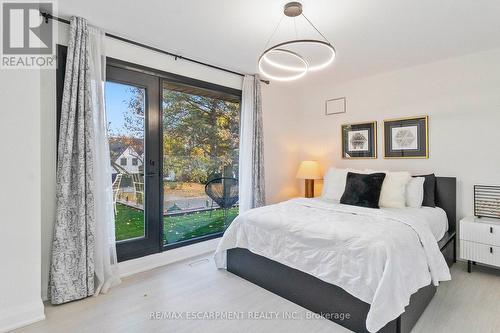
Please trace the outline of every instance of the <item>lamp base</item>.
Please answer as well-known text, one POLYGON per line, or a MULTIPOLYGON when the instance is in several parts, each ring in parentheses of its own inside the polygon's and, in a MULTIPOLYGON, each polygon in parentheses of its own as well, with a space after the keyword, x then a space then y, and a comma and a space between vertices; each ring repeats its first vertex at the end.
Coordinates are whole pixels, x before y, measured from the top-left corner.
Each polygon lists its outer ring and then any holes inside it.
POLYGON ((312 179, 306 179, 305 182, 305 197, 308 198, 313 198, 314 196, 314 180, 312 179))

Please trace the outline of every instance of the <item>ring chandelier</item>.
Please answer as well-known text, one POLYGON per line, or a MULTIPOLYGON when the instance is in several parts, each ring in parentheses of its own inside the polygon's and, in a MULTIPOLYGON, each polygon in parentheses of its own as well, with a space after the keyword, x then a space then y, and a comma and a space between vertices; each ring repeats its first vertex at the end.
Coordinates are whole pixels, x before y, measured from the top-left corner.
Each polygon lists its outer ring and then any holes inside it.
MULTIPOLYGON (((261 74, 273 80, 280 81, 292 81, 303 77, 310 71, 315 71, 323 69, 330 65, 333 61, 335 57, 335 50, 333 46, 328 40, 312 23, 302 12, 302 4, 298 2, 289 2, 284 7, 284 14, 285 16, 294 18, 301 15, 307 22, 324 40, 308 39, 298 39, 280 43, 268 48, 266 46, 264 51, 259 58, 258 63, 258 67, 261 74), (292 50, 294 46, 299 46, 304 45, 319 46, 328 52, 328 58, 320 63, 313 63, 297 51, 292 50), (272 55, 285 56, 298 62, 298 65, 291 65, 274 60, 271 57, 272 55), (284 75, 276 75, 269 72, 266 68, 267 66, 287 73, 284 75)), ((269 39, 268 44, 274 36, 280 25, 282 20, 280 20, 273 33, 269 39)))

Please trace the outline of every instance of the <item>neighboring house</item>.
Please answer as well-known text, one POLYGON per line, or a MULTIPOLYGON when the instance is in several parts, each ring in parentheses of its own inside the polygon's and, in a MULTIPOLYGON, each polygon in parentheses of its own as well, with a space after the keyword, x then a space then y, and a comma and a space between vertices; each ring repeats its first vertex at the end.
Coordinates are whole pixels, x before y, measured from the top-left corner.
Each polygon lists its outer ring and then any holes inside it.
MULTIPOLYGON (((131 174, 138 173, 142 170, 143 161, 143 156, 139 154, 131 147, 126 147, 118 156, 114 161, 115 164, 126 171, 131 174)), ((118 173, 116 169, 117 168, 113 168, 113 174, 118 173)))
POLYGON ((109 138, 109 145, 112 168, 113 180, 114 180, 117 173, 130 173, 137 172, 138 169, 142 171, 142 166, 144 158, 144 149, 143 151, 144 142, 142 138, 138 138, 117 136, 109 138), (122 158, 126 158, 126 160, 121 160, 122 158), (137 158, 137 161, 132 159, 137 158), (126 165, 121 165, 122 163, 126 165), (137 165, 133 164, 137 163, 137 165))

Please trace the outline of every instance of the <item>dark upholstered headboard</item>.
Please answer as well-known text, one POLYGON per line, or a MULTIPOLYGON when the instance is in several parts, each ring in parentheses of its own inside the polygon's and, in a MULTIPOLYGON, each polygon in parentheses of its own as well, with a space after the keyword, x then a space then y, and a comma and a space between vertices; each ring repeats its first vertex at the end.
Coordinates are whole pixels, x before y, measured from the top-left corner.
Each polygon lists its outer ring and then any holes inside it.
POLYGON ((448 218, 449 228, 449 232, 456 231, 456 177, 436 177, 436 205, 441 208, 446 212, 448 218))

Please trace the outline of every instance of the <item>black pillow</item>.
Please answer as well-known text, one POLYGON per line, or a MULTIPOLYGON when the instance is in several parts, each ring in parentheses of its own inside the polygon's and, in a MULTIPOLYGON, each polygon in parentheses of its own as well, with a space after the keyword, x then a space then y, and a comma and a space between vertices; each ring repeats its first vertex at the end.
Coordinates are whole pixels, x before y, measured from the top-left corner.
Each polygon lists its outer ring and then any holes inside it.
POLYGON ((382 186, 385 177, 385 173, 361 174, 349 172, 347 174, 345 190, 340 200, 340 203, 350 205, 372 208, 379 208, 379 199, 382 186))
POLYGON ((423 177, 425 178, 424 185, 424 195, 423 199, 422 206, 435 207, 436 207, 435 198, 436 182, 436 178, 434 174, 430 174, 428 175, 412 176, 415 177, 423 177))

